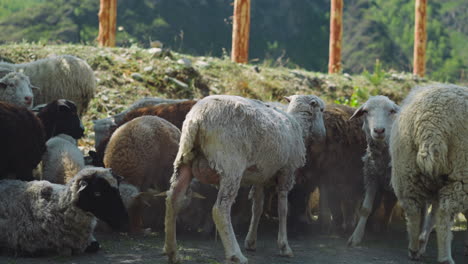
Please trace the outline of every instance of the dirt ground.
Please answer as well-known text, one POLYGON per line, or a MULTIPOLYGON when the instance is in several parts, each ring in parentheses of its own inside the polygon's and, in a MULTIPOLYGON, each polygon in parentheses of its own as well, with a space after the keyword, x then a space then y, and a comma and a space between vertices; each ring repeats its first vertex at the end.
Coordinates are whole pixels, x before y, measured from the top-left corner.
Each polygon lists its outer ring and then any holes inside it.
MULTIPOLYGON (((402 227, 380 234, 367 233, 363 245, 356 248, 347 248, 346 243, 347 239, 343 236, 318 234, 317 230, 310 230, 289 234, 290 245, 296 257, 290 258, 279 257, 276 242, 276 231, 260 231, 256 252, 249 252, 243 251, 249 260, 249 264, 297 264, 316 263, 325 264, 329 263, 338 264, 390 264, 423 263, 436 263, 436 248, 435 233, 431 236, 427 254, 420 262, 412 262, 407 259, 407 244, 406 233, 402 227)), ((67 257, 56 256, 52 257, 30 258, 0 257, 0 264, 36 264, 57 263, 90 264, 113 263, 130 264, 153 263, 167 263, 167 257, 161 254, 164 238, 163 233, 154 233, 144 236, 134 236, 123 234, 99 234, 95 235, 103 247, 98 253, 67 257)), ((182 234, 177 236, 184 264, 212 264, 223 263, 224 255, 221 241, 213 236, 209 238, 201 238, 197 235, 182 234)), ((463 255, 463 246, 464 232, 454 232, 454 238, 452 250, 456 263, 468 263, 468 256, 463 255)), ((237 237, 242 246, 245 232, 237 237)))

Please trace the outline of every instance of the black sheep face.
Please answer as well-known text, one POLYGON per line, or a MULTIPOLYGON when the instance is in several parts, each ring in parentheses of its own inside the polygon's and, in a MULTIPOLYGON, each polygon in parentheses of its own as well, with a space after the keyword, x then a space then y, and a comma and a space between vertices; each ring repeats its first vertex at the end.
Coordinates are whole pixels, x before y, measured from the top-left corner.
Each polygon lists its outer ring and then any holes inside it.
POLYGON ((57 110, 56 123, 54 135, 62 134, 61 133, 69 135, 76 139, 81 138, 84 134, 84 128, 82 123, 78 115, 76 106, 74 102, 67 100, 63 99, 59 99, 57 102, 57 110))
POLYGON ((109 169, 104 169, 105 173, 97 172, 90 177, 83 178, 79 183, 78 199, 76 205, 83 210, 91 213, 99 219, 107 223, 115 230, 127 231, 129 225, 127 209, 125 208, 120 195, 118 187, 118 179, 111 174, 109 169))

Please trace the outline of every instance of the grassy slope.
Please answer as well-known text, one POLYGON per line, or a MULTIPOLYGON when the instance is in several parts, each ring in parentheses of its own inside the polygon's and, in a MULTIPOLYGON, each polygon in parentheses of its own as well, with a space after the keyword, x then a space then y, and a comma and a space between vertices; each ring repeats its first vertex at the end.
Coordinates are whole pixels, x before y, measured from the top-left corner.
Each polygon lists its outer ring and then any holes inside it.
POLYGON ((149 49, 133 48, 100 48, 92 46, 72 45, 46 45, 22 43, 0 46, 0 58, 17 63, 27 62, 53 55, 66 54, 71 54, 84 59, 89 63, 95 72, 98 82, 98 92, 83 120, 87 130, 87 136, 79 143, 88 149, 93 143, 92 120, 106 117, 119 112, 138 99, 147 96, 175 98, 200 98, 209 94, 228 94, 239 95, 269 101, 279 101, 283 96, 293 94, 315 94, 320 96, 329 103, 341 97, 350 98, 353 92, 353 87, 359 87, 368 90, 370 94, 385 94, 399 103, 413 85, 428 83, 426 79, 414 78, 411 74, 397 73, 386 73, 374 83, 382 82, 378 85, 374 85, 367 76, 360 75, 352 76, 339 74, 331 75, 310 72, 298 69, 272 68, 260 65, 241 65, 230 62, 228 58, 195 57, 172 52, 160 55, 151 53, 149 49), (193 67, 187 67, 177 61, 182 58, 188 58, 192 63, 193 67), (131 77, 136 73, 140 74, 141 79, 131 77), (186 86, 177 82, 182 81, 186 86))

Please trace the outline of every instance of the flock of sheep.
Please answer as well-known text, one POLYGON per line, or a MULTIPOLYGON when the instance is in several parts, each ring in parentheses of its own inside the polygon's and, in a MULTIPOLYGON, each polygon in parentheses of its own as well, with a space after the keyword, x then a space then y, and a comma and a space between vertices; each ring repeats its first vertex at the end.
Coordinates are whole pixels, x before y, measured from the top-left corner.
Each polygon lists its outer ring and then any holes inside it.
MULTIPOLYGON (((80 120, 95 92, 96 84, 93 72, 86 62, 73 56, 64 55, 22 64, 0 63, 0 145, 0 247, 15 254, 34 255, 51 253, 68 254, 97 251, 100 247, 93 235, 95 226, 133 232, 145 232, 146 228, 165 229, 165 251, 171 263, 179 262, 176 240, 176 224, 209 235, 215 228, 224 244, 226 263, 247 263, 235 236, 234 227, 249 221, 244 218, 252 208, 244 246, 246 250, 256 250, 257 231, 265 206, 265 197, 277 196, 278 244, 282 256, 293 256, 287 237, 288 223, 298 223, 304 220, 310 195, 317 187, 320 191, 320 220, 322 225, 353 232, 347 243, 352 246, 361 244, 369 217, 382 202, 385 208, 384 221, 388 223, 397 200, 406 214, 409 239, 409 258, 418 260, 424 254, 429 235, 434 227, 437 233, 438 261, 442 263, 454 263, 451 253, 451 226, 457 213, 468 211, 468 88, 454 85, 440 84, 414 88, 400 107, 386 96, 374 96, 357 109, 339 105, 326 105, 319 97, 312 95, 294 95, 286 98, 288 105, 225 95, 212 95, 199 100, 146 98, 136 102, 121 114, 94 121, 95 151, 89 152, 92 162, 85 162, 85 157, 77 147, 77 140, 83 136, 84 130, 80 120)), ((468 231, 465 244, 468 254, 468 231)))

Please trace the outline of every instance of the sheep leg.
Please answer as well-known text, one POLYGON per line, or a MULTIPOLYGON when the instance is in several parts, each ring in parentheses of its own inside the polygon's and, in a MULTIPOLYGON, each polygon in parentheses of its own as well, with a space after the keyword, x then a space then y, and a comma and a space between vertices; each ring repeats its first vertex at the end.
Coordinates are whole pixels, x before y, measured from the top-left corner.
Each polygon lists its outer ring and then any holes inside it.
POLYGON ((367 186, 364 200, 362 206, 360 210, 360 214, 359 221, 353 233, 348 241, 348 246, 356 246, 361 243, 364 234, 367 221, 372 209, 377 190, 377 185, 374 181, 367 186))
POLYGON ((326 233, 330 233, 331 226, 331 213, 329 205, 329 196, 328 198, 329 191, 325 184, 321 184, 319 188, 320 195, 319 198, 319 221, 323 231, 324 229, 326 233))
POLYGON ((191 167, 187 165, 183 165, 178 169, 176 169, 174 174, 171 180, 172 180, 170 189, 167 193, 166 204, 165 227, 165 243, 163 251, 167 254, 169 259, 169 263, 178 263, 179 259, 177 251, 176 238, 176 219, 177 215, 190 184, 192 177, 191 167))
POLYGON ((234 202, 239 189, 242 174, 238 173, 231 173, 233 174, 228 174, 221 178, 217 199, 212 211, 213 219, 225 250, 226 263, 235 263, 246 264, 248 261, 241 251, 232 226, 230 214, 232 205, 234 202))
POLYGON ((425 206, 424 206, 412 199, 404 200, 400 200, 402 206, 405 211, 407 223, 407 230, 409 238, 409 245, 408 250, 409 258, 413 260, 419 260, 421 256, 419 252, 420 247, 419 242, 419 235, 421 231, 422 221, 422 217, 424 213, 425 206))
MULTIPOLYGON (((468 256, 468 228, 465 232, 465 239, 464 243, 465 247, 465 256, 468 256)), ((468 211, 466 211, 462 214, 464 214, 466 220, 468 220, 468 211)))
POLYGON ((245 241, 245 245, 244 245, 247 250, 255 251, 256 249, 257 234, 258 226, 263 211, 264 195, 264 190, 263 186, 256 185, 252 187, 250 195, 252 199, 252 215, 248 233, 245 241))
MULTIPOLYGON (((432 208, 430 213, 425 216, 424 222, 423 229, 419 237, 419 242, 420 246, 419 253, 421 256, 425 253, 430 234, 434 228, 435 220, 435 216, 438 209, 438 204, 439 203, 436 202, 432 203, 432 208)), ((424 209, 425 214, 428 210, 429 205, 427 205, 425 211, 424 209)))
POLYGON ((280 171, 280 174, 278 176, 278 208, 279 226, 278 239, 277 241, 281 256, 293 257, 293 253, 288 243, 287 232, 287 222, 288 200, 288 193, 292 188, 294 184, 294 178, 293 171, 280 171))
POLYGON ((397 203, 397 199, 394 193, 390 191, 386 191, 383 195, 384 215, 384 221, 382 229, 383 231, 387 231, 390 224, 390 222, 392 215, 393 209, 397 203))

